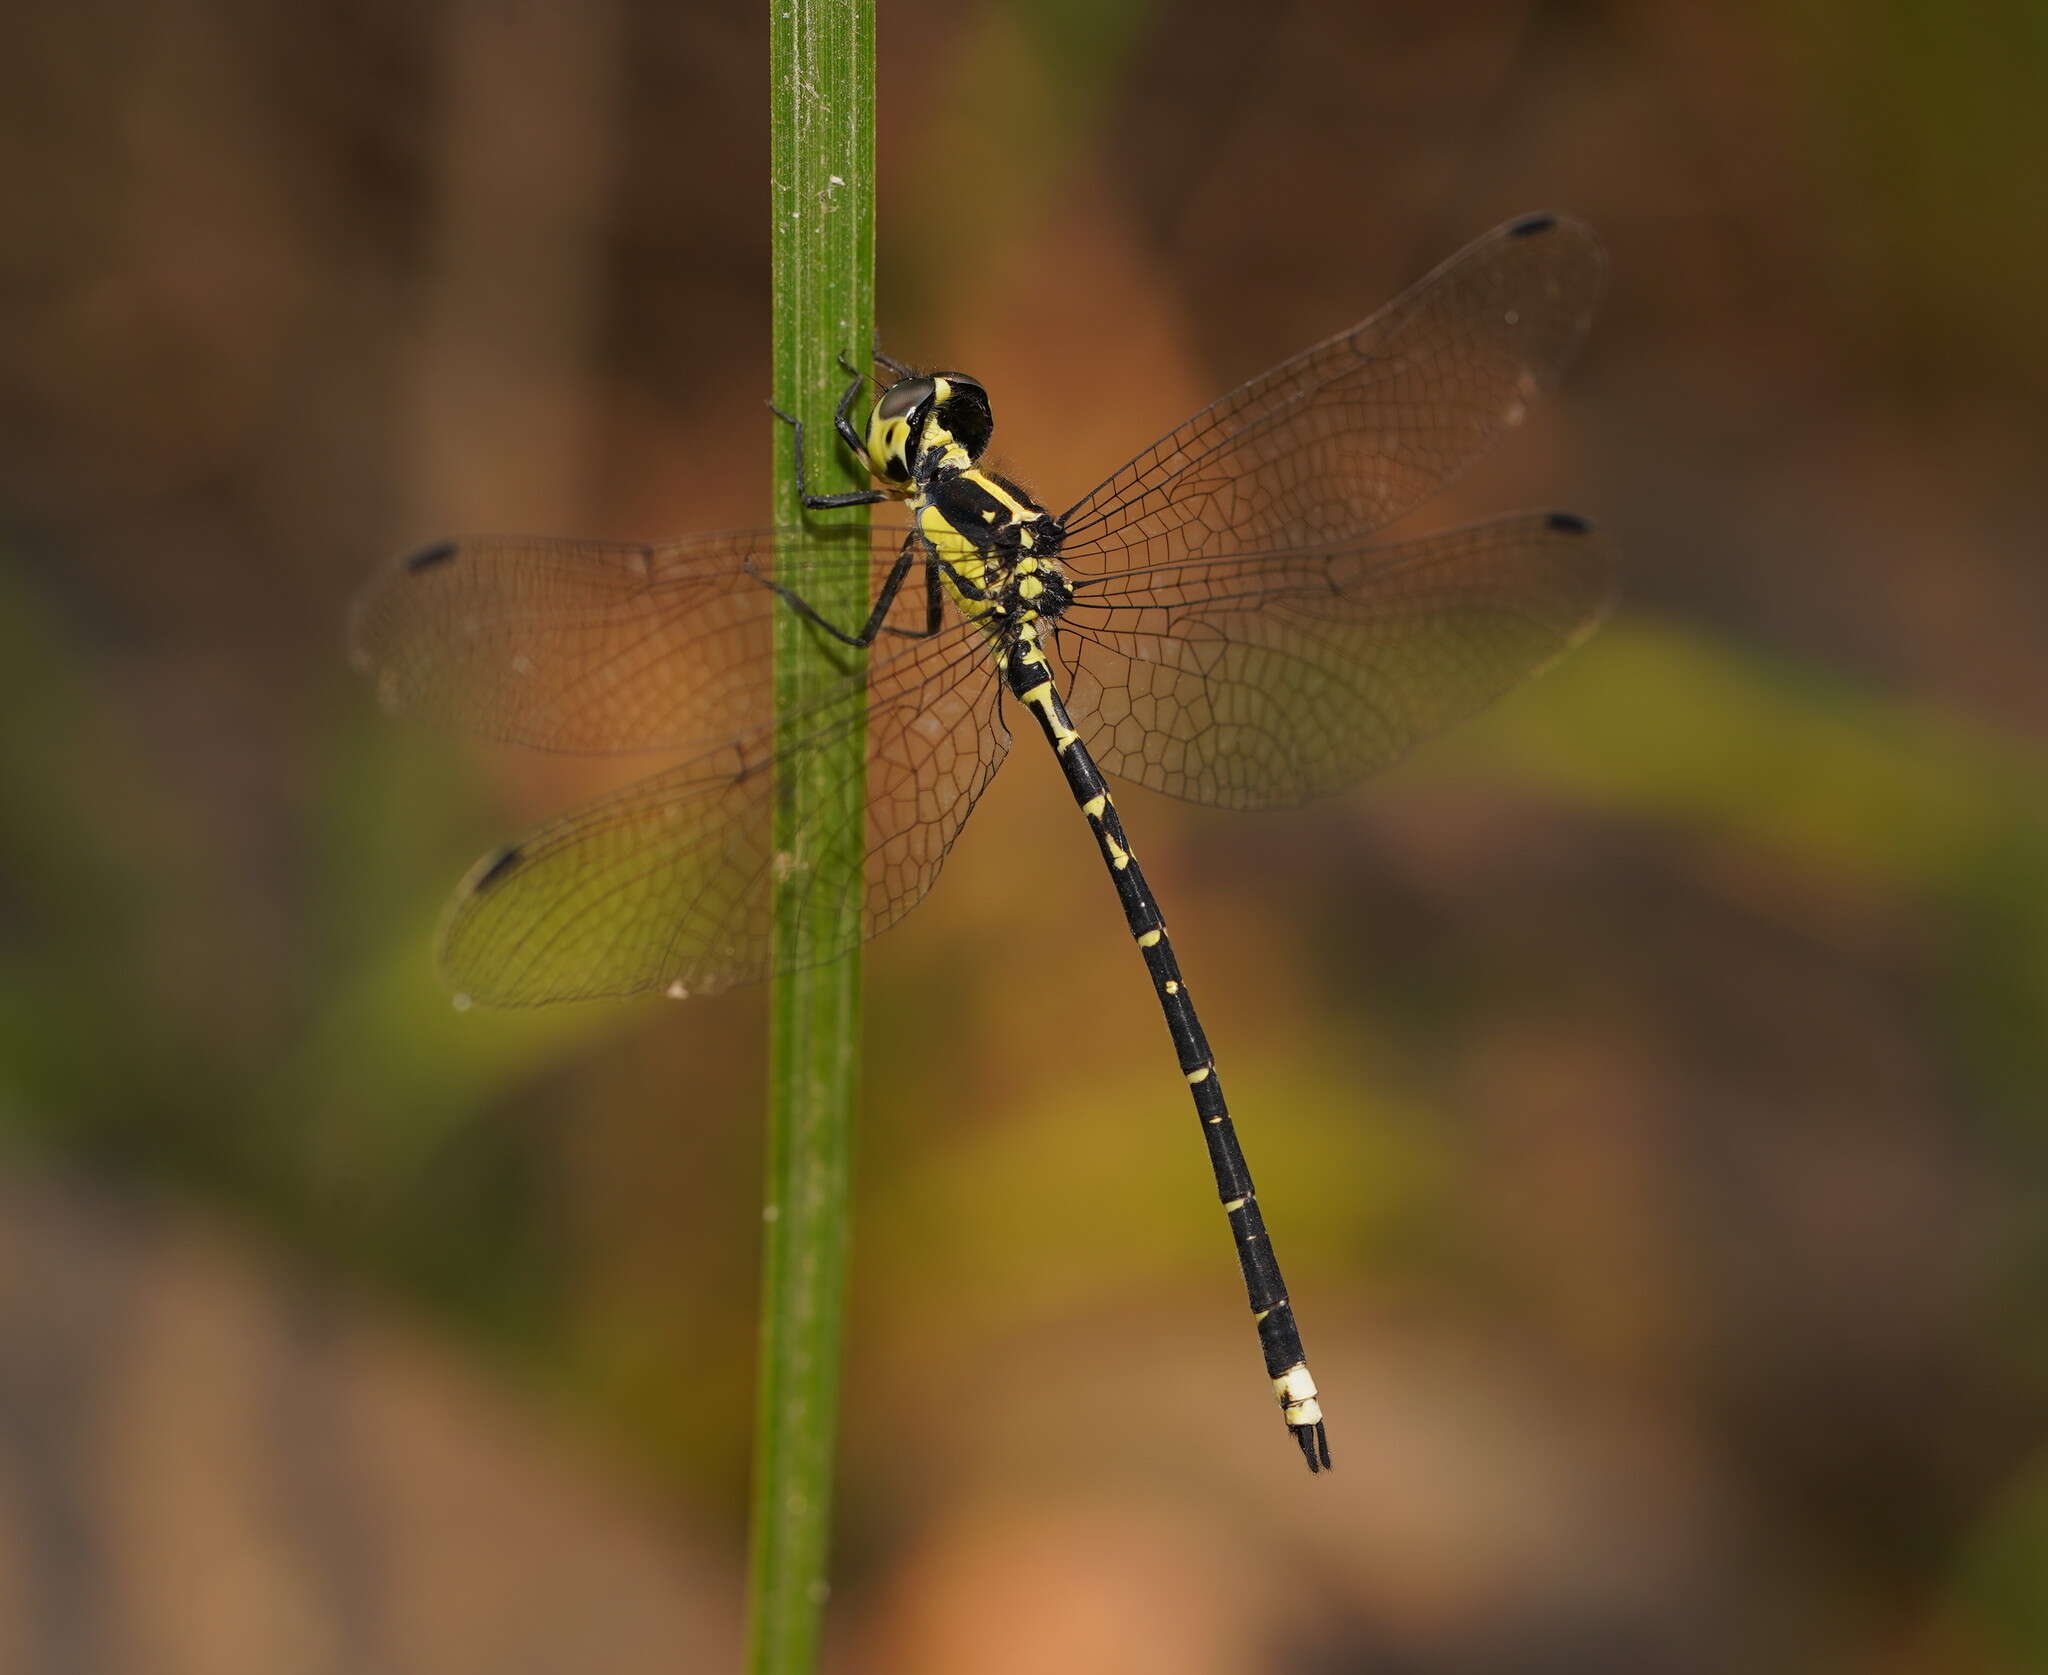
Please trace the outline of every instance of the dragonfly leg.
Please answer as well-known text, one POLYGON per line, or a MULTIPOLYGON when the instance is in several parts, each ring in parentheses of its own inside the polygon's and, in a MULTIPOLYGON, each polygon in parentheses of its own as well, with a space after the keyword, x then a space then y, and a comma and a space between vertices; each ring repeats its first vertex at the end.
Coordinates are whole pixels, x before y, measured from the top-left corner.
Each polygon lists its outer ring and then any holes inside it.
MULTIPOLYGON (((799 499, 807 510, 822 510, 880 503, 895 498, 889 491, 872 489, 832 494, 813 494, 807 488, 804 448, 806 426, 802 420, 769 403, 770 411, 780 420, 792 428, 794 468, 799 499)), ((852 437, 852 428, 845 415, 849 400, 843 399, 835 424, 844 436, 852 437)), ((857 458, 865 465, 868 457, 856 438, 851 440, 857 458)))
MULTIPOLYGON (((939 632, 944 620, 944 607, 940 581, 940 564, 929 560, 925 563, 926 585, 926 622, 922 629, 884 626, 882 632, 909 638, 927 638, 939 632)), ((920 544, 918 534, 913 530, 906 539, 904 556, 908 556, 913 548, 920 544)))
POLYGON ((919 540, 915 532, 911 532, 877 595, 867 620, 859 631, 850 634, 829 621, 794 590, 765 575, 758 578, 803 617, 841 643, 863 650, 871 646, 883 631, 921 639, 937 632, 941 624, 941 605, 935 583, 928 585, 927 627, 922 631, 884 627, 884 622, 909 571, 919 557, 919 540))
POLYGON ((844 352, 839 355, 839 364, 849 375, 851 381, 835 409, 834 428, 866 473, 872 477, 881 475, 875 470, 864 441, 851 421, 852 407, 867 379, 859 369, 851 364, 844 352))
POLYGON ((935 572, 942 571, 966 599, 976 602, 984 601, 988 596, 986 589, 980 584, 961 573, 949 560, 938 558, 934 565, 935 572))

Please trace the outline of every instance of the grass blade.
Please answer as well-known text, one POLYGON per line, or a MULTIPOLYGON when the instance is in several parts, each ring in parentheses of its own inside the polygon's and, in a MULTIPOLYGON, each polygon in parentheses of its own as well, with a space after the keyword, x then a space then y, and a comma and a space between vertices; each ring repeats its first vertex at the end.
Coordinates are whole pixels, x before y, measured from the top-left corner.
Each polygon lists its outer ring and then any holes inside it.
MULTIPOLYGON (((846 1262, 851 1133, 859 1070, 859 953, 820 966, 811 948, 838 940, 863 909, 865 733, 857 724, 781 779, 776 788, 776 977, 774 981, 761 1330, 751 1533, 748 1670, 754 1675, 806 1675, 816 1667, 826 1585, 846 1262)), ((771 0, 774 392, 777 405, 810 421, 809 486, 817 493, 866 486, 824 424, 846 382, 838 356, 864 357, 872 338, 873 196, 873 17, 871 0, 771 0)), ((779 713, 794 714, 859 658, 789 611, 776 619, 776 696, 779 713)), ((849 568, 844 597, 813 591, 810 602, 834 622, 859 623, 868 607, 858 566, 849 568)), ((777 523, 800 521, 788 432, 775 425, 777 523)), ((813 527, 847 526, 865 542, 860 514, 839 511, 811 519, 813 527)))

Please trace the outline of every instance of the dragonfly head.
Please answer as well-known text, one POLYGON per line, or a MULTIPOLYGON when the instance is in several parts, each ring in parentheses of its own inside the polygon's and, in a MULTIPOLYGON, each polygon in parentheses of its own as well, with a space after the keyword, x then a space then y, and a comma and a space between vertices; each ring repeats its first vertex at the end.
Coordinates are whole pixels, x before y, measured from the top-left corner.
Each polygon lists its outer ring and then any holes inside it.
POLYGON ((992 435, 993 421, 986 391, 978 381, 957 373, 937 373, 898 380, 881 394, 870 416, 866 440, 867 451, 879 477, 904 485, 925 476, 956 447, 970 464, 980 458, 992 435))

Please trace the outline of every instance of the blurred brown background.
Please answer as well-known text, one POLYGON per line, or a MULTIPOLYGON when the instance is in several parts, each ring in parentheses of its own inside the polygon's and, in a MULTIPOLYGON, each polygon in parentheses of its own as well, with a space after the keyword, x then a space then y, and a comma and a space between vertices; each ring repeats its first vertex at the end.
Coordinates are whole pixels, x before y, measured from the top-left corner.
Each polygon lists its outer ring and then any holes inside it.
MULTIPOLYGON (((1688 0, 894 3, 881 19, 881 302, 896 353, 975 369, 996 394, 1000 450, 1056 508, 1220 389, 1351 320, 1512 212, 1569 208, 1610 241, 1611 299, 1565 395, 1436 510, 1442 520, 1548 504, 1598 517, 1627 559, 1625 612, 1575 660, 1392 776, 1300 817, 1219 816, 1132 793, 1124 802, 1213 1031, 1328 1398, 1338 1473, 1308 1482, 1274 1421, 1194 1130, 1096 860, 1048 763, 1020 750, 918 915, 874 946, 832 1663, 836 1670, 1508 1675, 1825 1670, 1989 1675, 2048 1668, 2042 1121, 2048 1102, 2048 602, 2039 493, 2048 404, 2047 10, 2032 1, 1704 6, 1688 0), (1060 977, 1062 1014, 1014 1038, 996 945, 1060 977), (1139 1430, 1100 1410, 1102 1354, 1157 1370, 1155 1419, 1139 1430)), ((0 23, 0 694, 0 1671, 707 1671, 735 1666, 743 1569, 763 998, 458 1017, 431 974, 431 926, 473 855, 576 794, 578 764, 492 755, 381 716, 340 655, 344 602, 383 556, 462 529, 652 536, 763 521, 768 457, 764 12, 754 4, 31 2, 0 23)))

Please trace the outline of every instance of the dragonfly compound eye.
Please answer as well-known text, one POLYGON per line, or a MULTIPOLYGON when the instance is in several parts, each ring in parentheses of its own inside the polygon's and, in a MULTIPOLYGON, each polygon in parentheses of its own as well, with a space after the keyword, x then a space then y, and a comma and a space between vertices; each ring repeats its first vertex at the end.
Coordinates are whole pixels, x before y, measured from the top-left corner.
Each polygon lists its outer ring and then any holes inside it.
POLYGON ((993 432, 992 411, 985 389, 975 380, 956 374, 944 374, 937 380, 939 399, 934 415, 936 429, 964 449, 970 460, 978 460, 986 449, 993 432))
POLYGON ((901 380, 884 391, 871 412, 865 446, 875 473, 888 481, 907 483, 911 477, 911 460, 935 393, 933 379, 920 377, 901 380))

